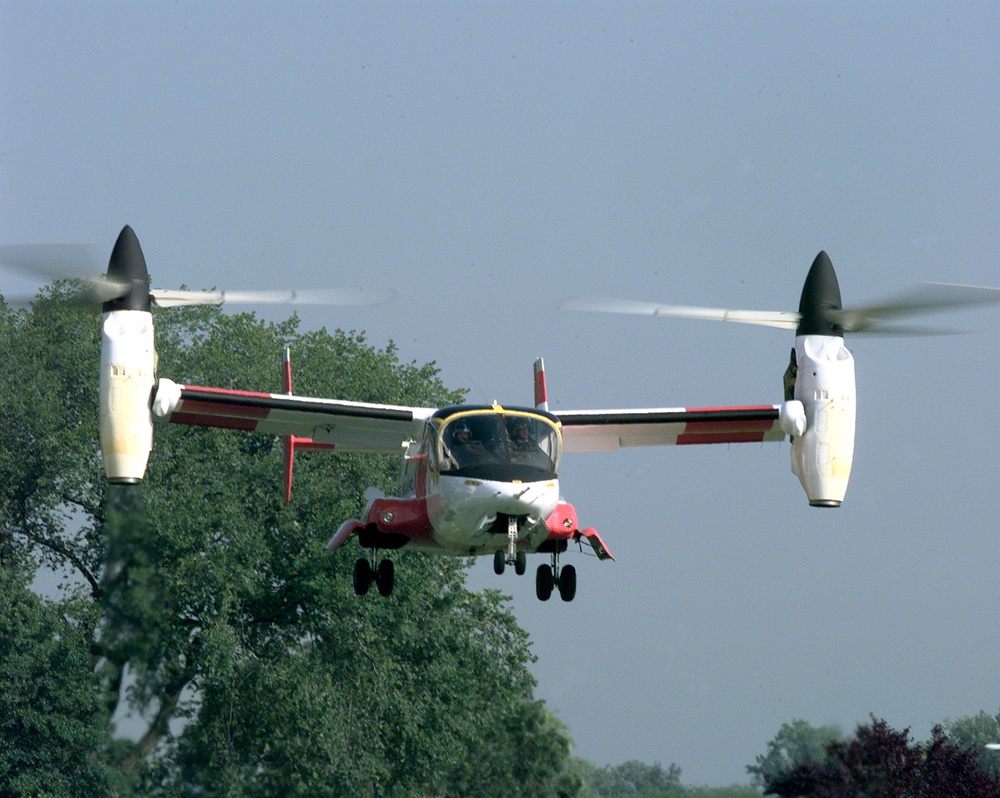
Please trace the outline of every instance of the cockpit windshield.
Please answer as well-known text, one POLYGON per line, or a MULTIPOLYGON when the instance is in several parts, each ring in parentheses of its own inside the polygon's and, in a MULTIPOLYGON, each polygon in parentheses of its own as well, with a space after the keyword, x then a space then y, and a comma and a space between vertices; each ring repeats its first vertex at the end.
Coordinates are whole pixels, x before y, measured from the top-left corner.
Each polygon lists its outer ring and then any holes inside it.
POLYGON ((500 409, 485 409, 458 412, 444 420, 438 436, 437 463, 441 473, 461 472, 465 475, 487 478, 536 480, 555 477, 560 453, 560 436, 556 422, 544 416, 526 411, 515 411, 500 409))

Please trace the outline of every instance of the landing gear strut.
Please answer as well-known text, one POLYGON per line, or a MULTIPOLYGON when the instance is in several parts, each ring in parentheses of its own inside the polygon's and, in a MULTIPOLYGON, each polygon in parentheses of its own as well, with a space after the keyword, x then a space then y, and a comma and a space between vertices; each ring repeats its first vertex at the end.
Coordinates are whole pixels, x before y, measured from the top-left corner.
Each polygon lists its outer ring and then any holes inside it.
POLYGON ((394 585, 394 563, 390 560, 384 558, 381 562, 377 562, 377 549, 373 548, 370 561, 365 558, 358 559, 354 568, 353 584, 356 595, 361 596, 365 595, 373 582, 377 585, 379 594, 385 597, 391 595, 394 585))
POLYGON ((502 550, 497 550, 494 555, 494 570, 497 575, 503 575, 506 565, 510 564, 514 565, 516 575, 523 575, 527 569, 526 552, 517 550, 518 532, 518 518, 510 515, 507 519, 508 535, 508 544, 506 552, 502 550))

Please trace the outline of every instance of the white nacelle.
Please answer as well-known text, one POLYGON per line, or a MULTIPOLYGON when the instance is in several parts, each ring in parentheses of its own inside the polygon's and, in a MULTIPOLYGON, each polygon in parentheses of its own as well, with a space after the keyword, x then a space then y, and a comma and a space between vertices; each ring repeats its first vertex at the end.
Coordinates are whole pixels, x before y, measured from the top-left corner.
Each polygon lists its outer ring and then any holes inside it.
POLYGON ((104 314, 101 358, 99 419, 100 427, 100 443, 109 482, 131 484, 139 482, 143 477, 151 448, 153 432, 150 402, 155 376, 155 360, 152 313, 140 310, 115 310, 104 314))
MULTIPOLYGON (((795 341, 797 371, 794 398, 805 409, 805 430, 794 437, 791 449, 791 470, 799 479, 812 506, 836 507, 841 504, 846 492, 853 460, 856 419, 856 402, 854 358, 846 348, 842 337, 823 335, 801 335, 795 341)), ((785 411, 791 422, 796 414, 793 401, 785 411)))

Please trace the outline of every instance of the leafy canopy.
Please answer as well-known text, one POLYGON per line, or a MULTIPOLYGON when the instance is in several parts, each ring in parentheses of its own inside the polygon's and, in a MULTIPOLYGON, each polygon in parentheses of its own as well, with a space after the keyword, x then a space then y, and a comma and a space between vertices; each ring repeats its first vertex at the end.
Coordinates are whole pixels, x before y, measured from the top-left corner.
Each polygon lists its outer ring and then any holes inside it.
MULTIPOLYGON (((97 446, 98 318, 68 304, 58 284, 24 311, 0 304, 0 351, 17 353, 0 372, 0 517, 11 561, 64 574, 65 601, 38 598, 20 580, 7 586, 25 613, 4 614, 8 634, 33 640, 32 660, 50 662, 49 669, 10 666, 8 692, 20 700, 6 707, 8 723, 28 723, 36 694, 52 697, 51 714, 61 730, 31 738, 8 736, 0 760, 26 779, 28 755, 64 762, 51 772, 92 774, 109 794, 240 796, 574 795, 576 789, 563 773, 571 744, 565 730, 533 693, 530 643, 501 594, 466 589, 464 560, 401 555, 397 559, 397 585, 391 600, 358 599, 350 588, 354 551, 327 552, 323 546, 344 519, 360 514, 366 486, 392 489, 398 463, 380 456, 304 454, 297 459, 293 503, 283 504, 281 441, 266 436, 157 424, 149 468, 141 489, 106 486, 97 446), (107 719, 131 712, 130 736, 120 737, 107 719), (56 649, 38 648, 46 634, 56 649)), ((297 318, 273 325, 250 314, 227 315, 214 308, 197 308, 155 313, 159 373, 194 384, 280 392, 282 349, 291 346, 297 393, 422 406, 453 404, 463 397, 440 383, 435 365, 400 364, 395 347, 373 348, 359 332, 299 331, 297 318)), ((3 795, 61 793, 58 787, 27 781, 3 795)))

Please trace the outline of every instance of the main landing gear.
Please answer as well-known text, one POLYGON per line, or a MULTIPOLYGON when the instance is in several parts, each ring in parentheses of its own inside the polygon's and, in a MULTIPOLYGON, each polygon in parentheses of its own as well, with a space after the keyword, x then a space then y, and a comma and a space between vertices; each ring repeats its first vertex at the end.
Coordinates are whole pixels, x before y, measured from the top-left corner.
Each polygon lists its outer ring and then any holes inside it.
POLYGON ((354 568, 353 584, 356 595, 361 596, 366 594, 373 582, 376 584, 379 594, 385 597, 391 596, 394 585, 394 566, 391 560, 385 559, 377 563, 377 550, 373 548, 370 561, 365 558, 358 559, 354 568))
POLYGON ((571 565, 566 565, 560 568, 558 561, 558 552, 553 552, 552 557, 552 564, 543 564, 538 567, 536 574, 536 593, 538 600, 547 601, 551 596, 554 588, 557 588, 561 599, 567 602, 572 601, 575 596, 577 583, 575 566, 571 565))

